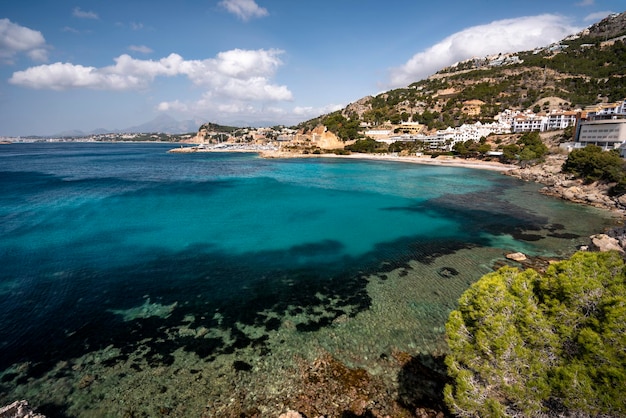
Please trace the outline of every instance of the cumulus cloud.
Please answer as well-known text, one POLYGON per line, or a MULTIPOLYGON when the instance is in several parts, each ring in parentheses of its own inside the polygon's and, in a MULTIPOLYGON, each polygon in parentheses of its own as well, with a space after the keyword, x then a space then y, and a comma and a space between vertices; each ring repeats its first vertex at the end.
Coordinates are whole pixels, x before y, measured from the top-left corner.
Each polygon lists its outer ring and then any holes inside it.
POLYGON ((263 17, 269 15, 268 11, 264 8, 258 6, 255 0, 222 0, 219 4, 229 12, 234 14, 242 20, 247 21, 253 18, 258 18, 263 17))
POLYGON ((0 62, 11 64, 16 55, 21 53, 25 54, 35 61, 44 62, 48 60, 47 47, 46 42, 41 32, 22 26, 12 22, 8 19, 0 19, 0 62))
POLYGON ((178 100, 173 100, 175 101, 166 102, 162 102, 157 105, 157 110, 165 112, 173 111, 186 112, 188 109, 188 105, 178 100))
POLYGON ((144 54, 148 54, 153 52, 154 51, 150 48, 144 45, 131 45, 127 48, 132 51, 137 52, 144 54))
POLYGON ((99 19, 99 18, 98 14, 92 11, 84 11, 80 8, 79 7, 75 7, 72 12, 72 16, 83 19, 99 19))
MULTIPOLYGON (((36 89, 64 90, 74 88, 84 88, 104 90, 125 90, 144 89, 157 77, 185 76, 194 84, 205 88, 211 96, 218 96, 224 99, 247 101, 292 101, 292 92, 285 86, 273 84, 271 78, 282 63, 279 57, 283 52, 279 50, 244 50, 236 49, 219 53, 215 58, 200 60, 184 60, 179 54, 172 54, 157 61, 137 59, 125 54, 114 59, 115 65, 100 68, 64 63, 57 63, 32 67, 22 71, 16 71, 8 81, 13 84, 36 89)), ((135 47, 140 50, 146 47, 135 47)))
POLYGON ((402 66, 390 70, 390 87, 401 87, 422 79, 442 68, 463 60, 476 56, 480 57, 501 52, 514 52, 532 49, 539 46, 544 46, 562 39, 567 36, 579 31, 580 29, 569 24, 566 18, 558 15, 547 14, 495 21, 488 24, 471 27, 452 35, 423 51, 416 54, 402 66))

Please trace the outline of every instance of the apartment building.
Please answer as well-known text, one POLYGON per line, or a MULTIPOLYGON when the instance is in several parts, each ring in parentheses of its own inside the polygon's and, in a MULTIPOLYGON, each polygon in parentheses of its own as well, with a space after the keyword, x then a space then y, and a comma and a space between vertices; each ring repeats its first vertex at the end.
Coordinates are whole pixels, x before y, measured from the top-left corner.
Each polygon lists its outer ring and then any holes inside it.
POLYGON ((593 144, 601 147, 605 150, 620 149, 620 153, 626 153, 626 149, 622 147, 626 142, 626 99, 622 101, 614 103, 597 105, 586 109, 585 116, 578 125, 575 137, 574 148, 583 148, 588 145, 593 144))
POLYGON ((581 124, 577 135, 575 148, 583 148, 587 145, 593 144, 601 147, 606 150, 617 149, 626 142, 626 119, 602 119, 600 120, 586 121, 581 124))

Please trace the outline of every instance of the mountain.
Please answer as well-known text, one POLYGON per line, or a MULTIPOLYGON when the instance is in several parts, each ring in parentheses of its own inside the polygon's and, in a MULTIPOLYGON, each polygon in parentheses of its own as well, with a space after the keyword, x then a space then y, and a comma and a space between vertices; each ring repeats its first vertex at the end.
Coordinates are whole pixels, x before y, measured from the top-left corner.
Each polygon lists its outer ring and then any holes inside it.
POLYGON ((80 130, 70 130, 61 132, 54 135, 49 135, 52 137, 58 137, 73 138, 112 133, 157 133, 174 134, 195 133, 204 121, 200 119, 179 121, 168 115, 162 114, 149 121, 142 124, 122 129, 108 129, 100 128, 89 132, 85 132, 80 130))
POLYGON ((204 122, 198 119, 179 121, 168 115, 161 114, 150 121, 139 125, 120 130, 121 132, 132 133, 156 133, 179 134, 195 132, 199 129, 197 128, 204 122))
POLYGON ((310 131, 322 123, 344 140, 354 138, 355 128, 363 124, 373 127, 387 123, 398 124, 403 121, 418 122, 433 130, 459 126, 465 123, 492 122, 495 115, 506 109, 518 110, 533 109, 537 111, 570 110, 604 102, 615 102, 626 98, 626 12, 612 15, 576 34, 568 37, 559 42, 529 51, 514 53, 503 52, 495 55, 479 58, 475 57, 442 69, 426 79, 417 81, 404 88, 395 89, 373 96, 367 96, 338 111, 302 123, 297 127, 305 131, 310 131))

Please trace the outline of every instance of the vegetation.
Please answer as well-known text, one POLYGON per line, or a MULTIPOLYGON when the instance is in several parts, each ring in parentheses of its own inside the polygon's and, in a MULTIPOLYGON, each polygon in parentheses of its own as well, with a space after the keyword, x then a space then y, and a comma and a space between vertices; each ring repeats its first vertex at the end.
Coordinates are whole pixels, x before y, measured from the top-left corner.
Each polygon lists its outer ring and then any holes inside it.
MULTIPOLYGON (((471 59, 453 67, 445 68, 438 72, 441 77, 429 78, 412 83, 408 87, 391 90, 370 98, 365 103, 365 110, 349 115, 345 109, 343 115, 356 126, 361 120, 375 126, 389 122, 397 124, 403 121, 419 122, 431 129, 444 129, 478 121, 488 121, 499 112, 507 108, 516 109, 530 109, 544 98, 556 96, 563 99, 559 107, 567 109, 594 104, 603 101, 614 102, 626 98, 626 83, 622 80, 626 66, 626 43, 620 39, 609 45, 601 45, 607 37, 600 24, 587 36, 561 42, 539 50, 518 53, 519 63, 492 67, 487 59, 471 59), (462 112, 463 101, 476 99, 484 101, 480 115, 469 115, 462 112)), ((617 28, 609 34, 615 38, 626 33, 622 19, 613 23, 617 28)), ((316 121, 332 120, 337 116, 330 114, 316 121)), ((537 110, 548 110, 549 106, 542 108, 538 106, 537 110)))
POLYGON ((622 389, 626 386, 626 278, 624 262, 618 253, 601 253, 579 252, 570 259, 551 265, 543 276, 533 270, 521 271, 511 267, 505 267, 480 279, 461 296, 458 309, 450 314, 446 329, 450 352, 445 362, 453 382, 446 386, 444 396, 451 411, 461 417, 566 416, 626 416, 626 402, 622 389))
POLYGON ((387 150, 386 144, 378 142, 370 138, 356 140, 354 144, 346 146, 345 149, 349 151, 361 153, 369 153, 382 152, 387 150))
POLYGON ((413 141, 398 141, 391 143, 388 147, 388 151, 394 153, 401 153, 403 152, 409 154, 413 153, 422 152, 429 147, 422 141, 415 140, 413 141))
POLYGON ((348 118, 343 115, 341 111, 337 111, 319 117, 300 124, 296 127, 306 131, 310 131, 320 125, 326 126, 329 131, 334 133, 339 138, 344 141, 361 138, 363 136, 360 132, 360 121, 358 117, 348 118))
POLYGON ((610 191, 612 195, 619 195, 626 192, 626 165, 617 150, 603 151, 601 147, 593 145, 587 145, 585 148, 572 150, 562 168, 563 172, 574 174, 582 179, 587 183, 591 183, 597 181, 603 181, 615 184, 610 191))
POLYGON ((215 123, 210 122, 208 123, 202 124, 199 129, 200 130, 204 130, 217 132, 230 133, 234 132, 240 129, 242 129, 233 126, 229 126, 217 124, 215 123))
POLYGON ((510 162, 515 162, 519 161, 523 163, 529 163, 543 159, 550 149, 542 142, 539 132, 528 132, 523 134, 515 144, 510 144, 502 146, 503 156, 503 160, 510 162))
POLYGON ((460 142, 456 143, 453 147, 454 152, 460 156, 468 158, 471 157, 479 157, 484 155, 491 150, 491 146, 486 142, 486 138, 482 137, 481 140, 477 142, 472 140, 468 140, 464 142, 460 142))

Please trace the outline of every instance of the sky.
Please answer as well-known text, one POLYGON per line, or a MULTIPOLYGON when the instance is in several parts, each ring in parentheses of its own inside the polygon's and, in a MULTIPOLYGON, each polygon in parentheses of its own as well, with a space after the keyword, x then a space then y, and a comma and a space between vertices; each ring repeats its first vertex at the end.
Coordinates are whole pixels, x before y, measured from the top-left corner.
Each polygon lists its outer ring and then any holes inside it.
POLYGON ((293 125, 342 108, 358 99, 416 82, 457 61, 502 52, 515 52, 549 44, 577 32, 611 14, 626 11, 626 0, 528 0, 524 1, 460 0, 425 2, 410 0, 108 0, 0 0, 0 136, 50 135, 71 130, 114 130, 142 124, 164 114, 179 120, 192 120, 239 126, 293 125))

